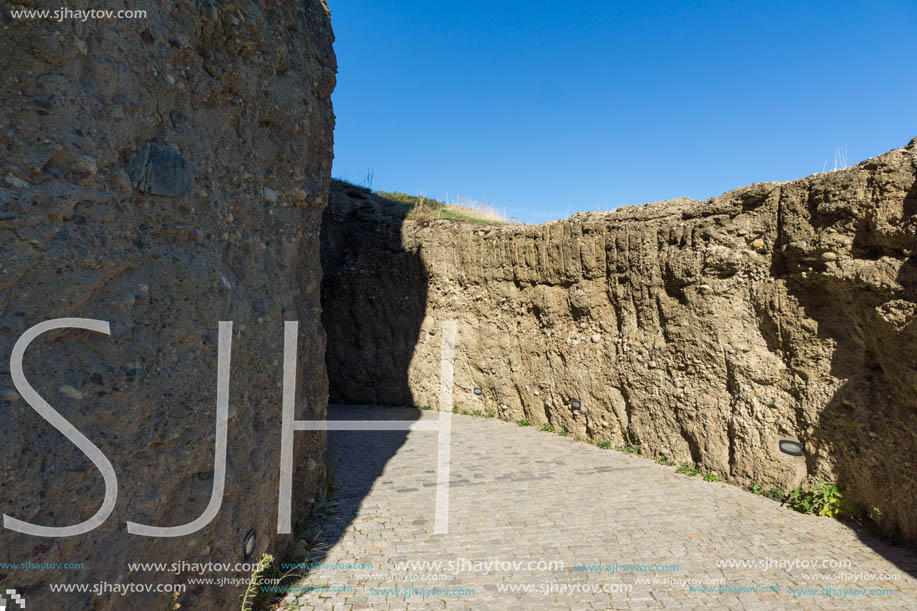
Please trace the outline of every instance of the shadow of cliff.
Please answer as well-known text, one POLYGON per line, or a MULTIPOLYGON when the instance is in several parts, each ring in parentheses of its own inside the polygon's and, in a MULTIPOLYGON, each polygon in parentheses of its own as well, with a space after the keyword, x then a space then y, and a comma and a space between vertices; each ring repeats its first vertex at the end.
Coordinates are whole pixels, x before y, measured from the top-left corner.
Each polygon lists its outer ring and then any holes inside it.
MULTIPOLYGON (((845 382, 832 394, 814 422, 801 409, 797 413, 798 426, 807 447, 807 469, 814 474, 820 465, 819 453, 826 451, 833 461, 837 487, 861 514, 849 524, 864 543, 909 575, 917 577, 917 563, 911 550, 917 543, 917 483, 913 450, 917 442, 917 318, 913 303, 917 302, 917 257, 903 258, 902 243, 876 234, 866 218, 858 219, 853 242, 853 255, 862 267, 853 279, 828 269, 825 262, 794 260, 784 255, 775 257, 773 273, 784 276, 790 294, 797 299, 806 316, 817 323, 816 336, 833 344, 830 360, 830 375, 845 382), (884 256, 904 262, 897 270, 881 260, 884 256), (798 272, 809 269, 807 278, 798 272)), ((917 181, 905 198, 904 213, 917 211, 917 181)), ((809 211, 814 226, 818 226, 818 214, 813 205, 809 211)))
POLYGON ((907 553, 900 544, 915 546, 914 531, 903 531, 898 525, 912 523, 914 502, 917 498, 913 473, 913 436, 917 428, 917 405, 907 393, 899 372, 916 362, 917 326, 914 321, 898 329, 876 311, 882 307, 864 293, 859 304, 849 287, 843 289, 830 282, 806 286, 788 284, 791 293, 799 299, 809 317, 818 322, 818 338, 832 340, 835 345, 830 367, 831 376, 846 380, 832 395, 813 423, 798 414, 801 426, 809 431, 806 437, 808 473, 816 473, 819 450, 827 450, 834 462, 835 482, 846 498, 863 512, 853 527, 861 540, 905 572, 917 577, 913 554, 907 553), (846 312, 838 316, 839 303, 846 312))
POLYGON ((402 226, 410 207, 372 194, 369 190, 339 181, 332 181, 329 203, 322 218, 321 257, 324 274, 322 284, 322 319, 327 336, 326 364, 329 378, 329 403, 339 403, 413 406, 413 396, 408 383, 408 370, 426 308, 428 284, 426 269, 418 252, 406 252, 402 245, 402 226))
MULTIPOLYGON (((323 270, 322 295, 322 320, 327 336, 326 359, 329 387, 328 420, 417 420, 420 416, 408 380, 408 371, 425 314, 428 286, 426 268, 418 252, 407 252, 402 245, 402 227, 410 207, 378 196, 364 188, 333 179, 322 223, 321 256, 323 270), (368 406, 389 406, 382 410, 368 406)), ((359 508, 389 461, 406 442, 408 431, 329 431, 326 459, 333 484, 334 520, 316 520, 303 535, 315 545, 306 562, 320 564, 353 521, 359 508)))

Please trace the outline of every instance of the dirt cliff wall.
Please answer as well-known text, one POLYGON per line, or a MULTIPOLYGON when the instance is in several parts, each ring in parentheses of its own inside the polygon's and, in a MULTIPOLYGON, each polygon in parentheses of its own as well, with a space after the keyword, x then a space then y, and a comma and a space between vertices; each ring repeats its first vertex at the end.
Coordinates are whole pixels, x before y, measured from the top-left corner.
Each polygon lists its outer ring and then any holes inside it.
POLYGON ((807 480, 830 479, 882 524, 917 539, 917 484, 914 479, 917 433, 917 139, 909 145, 842 171, 818 174, 792 182, 754 184, 706 201, 677 200, 587 214, 536 226, 487 227, 443 221, 417 226, 395 207, 363 190, 335 183, 322 231, 351 248, 325 253, 326 328, 338 330, 327 355, 333 400, 437 405, 441 320, 458 320, 455 373, 457 407, 555 427, 679 462, 692 461, 735 481, 791 488, 807 480), (806 455, 797 459, 778 451, 781 438, 803 441, 806 455), (425 283, 422 302, 408 300, 398 278, 425 283))
MULTIPOLYGON (((90 518, 102 504, 104 487, 99 469, 30 407, 13 387, 9 362, 14 343, 29 327, 52 318, 79 317, 109 321, 111 335, 79 330, 49 332, 25 352, 24 373, 39 394, 105 453, 118 476, 118 502, 106 523, 86 535, 44 539, 0 528, 0 561, 81 563, 84 568, 64 571, 0 571, 0 585, 18 589, 31 608, 168 608, 168 595, 50 594, 48 583, 184 583, 186 573, 128 571, 127 562, 242 562, 245 533, 258 533, 253 560, 285 543, 276 533, 284 319, 300 321, 298 418, 324 418, 327 394, 320 310, 319 222, 331 172, 333 118, 330 99, 336 71, 329 14, 323 0, 299 2, 200 2, 144 3, 142 19, 12 19, 5 3, 0 24, 0 351, 0 505, 4 514, 41 525, 64 527, 90 518), (170 539, 127 534, 125 522, 175 527, 199 517, 208 505, 213 484, 217 373, 217 327, 220 320, 233 322, 226 487, 218 517, 196 534, 170 539)), ((294 519, 306 514, 323 480, 323 434, 297 433, 293 503, 294 519)), ((178 600, 185 608, 238 608, 239 587, 192 587, 178 600)), ((246 577, 237 573, 215 573, 208 577, 246 577)))

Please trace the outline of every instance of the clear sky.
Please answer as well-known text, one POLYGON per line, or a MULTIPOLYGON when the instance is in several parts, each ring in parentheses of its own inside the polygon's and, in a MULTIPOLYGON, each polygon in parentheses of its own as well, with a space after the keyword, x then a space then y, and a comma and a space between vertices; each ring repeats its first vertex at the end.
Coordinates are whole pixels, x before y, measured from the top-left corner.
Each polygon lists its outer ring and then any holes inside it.
POLYGON ((917 4, 914 0, 859 2, 735 2, 444 0, 330 0, 339 70, 333 101, 336 115, 334 176, 362 184, 371 170, 373 189, 453 198, 457 195, 489 202, 524 222, 538 222, 571 214, 684 196, 703 199, 752 182, 796 179, 834 166, 835 150, 846 146, 848 165, 903 145, 917 135, 917 4))

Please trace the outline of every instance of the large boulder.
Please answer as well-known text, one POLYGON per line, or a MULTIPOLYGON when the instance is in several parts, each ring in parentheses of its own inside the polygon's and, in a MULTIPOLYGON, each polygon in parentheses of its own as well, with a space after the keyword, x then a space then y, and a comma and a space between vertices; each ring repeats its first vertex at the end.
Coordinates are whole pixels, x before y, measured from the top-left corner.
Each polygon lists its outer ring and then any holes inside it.
MULTIPOLYGON (((13 18, 7 2, 0 22, 0 412, 0 509, 12 518, 43 526, 68 526, 90 519, 104 503, 103 475, 85 454, 31 408, 13 382, 10 364, 14 345, 26 330, 44 321, 72 316, 109 322, 110 335, 78 329, 51 331, 33 341, 24 355, 24 375, 37 393, 104 453, 117 476, 117 501, 109 519, 89 533, 52 539, 0 529, 0 563, 75 563, 81 567, 67 570, 0 569, 0 589, 16 589, 33 609, 168 608, 171 594, 51 593, 48 584, 187 584, 188 577, 247 578, 246 571, 130 570, 128 563, 241 563, 245 536, 254 532, 253 562, 265 551, 280 553, 289 538, 277 535, 284 320, 299 320, 297 419, 324 419, 327 395, 319 296, 319 225, 331 174, 333 117, 330 99, 336 72, 329 13, 324 2, 184 2, 144 4, 144 16, 125 19, 13 18), (186 537, 156 538, 127 533, 126 522, 174 527, 196 520, 209 504, 214 481, 218 322, 233 321, 226 480, 221 509, 210 524, 186 537)), ((323 433, 295 433, 293 520, 304 519, 323 485, 323 433)), ((183 608, 236 608, 241 586, 191 586, 177 599, 183 608)))

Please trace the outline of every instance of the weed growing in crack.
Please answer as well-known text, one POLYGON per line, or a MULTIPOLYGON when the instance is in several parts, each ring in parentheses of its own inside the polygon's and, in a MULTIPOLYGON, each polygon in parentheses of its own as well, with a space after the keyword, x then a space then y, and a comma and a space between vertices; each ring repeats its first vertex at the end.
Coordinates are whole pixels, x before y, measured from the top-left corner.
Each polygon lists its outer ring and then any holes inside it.
POLYGON ((263 575, 274 563, 274 559, 272 555, 264 553, 251 574, 248 584, 244 593, 240 596, 242 599, 241 611, 251 611, 254 607, 257 598, 259 593, 259 585, 263 575))
POLYGON ((843 499, 843 496, 837 486, 826 481, 820 481, 813 490, 803 491, 801 486, 790 492, 785 501, 787 505, 799 512, 821 516, 834 517, 853 517, 856 513, 853 507, 843 499))
POLYGON ((752 483, 749 489, 753 494, 766 497, 779 502, 783 501, 786 497, 786 493, 782 490, 776 487, 773 487, 768 490, 756 483, 752 483))

